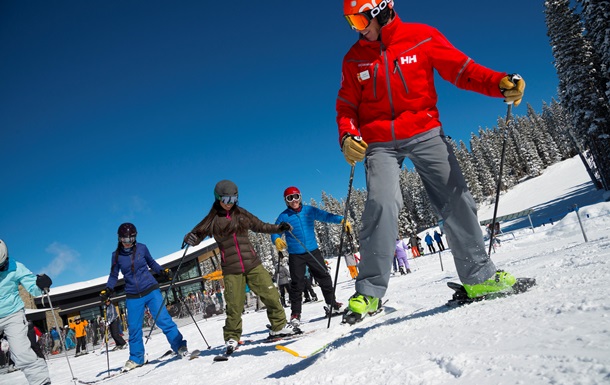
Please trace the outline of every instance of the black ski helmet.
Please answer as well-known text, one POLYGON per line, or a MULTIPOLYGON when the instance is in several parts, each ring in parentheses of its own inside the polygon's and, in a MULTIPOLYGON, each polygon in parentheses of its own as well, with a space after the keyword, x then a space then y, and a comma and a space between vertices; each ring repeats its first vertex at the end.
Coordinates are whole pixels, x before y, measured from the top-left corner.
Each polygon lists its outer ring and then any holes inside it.
POLYGON ((137 231, 135 226, 131 223, 124 223, 119 226, 119 227, 117 232, 119 240, 119 242, 129 243, 134 244, 136 239, 137 231), (127 240, 129 242, 124 242, 127 240))
POLYGON ((238 196, 238 189, 237 185, 233 182, 229 180, 220 180, 216 185, 214 189, 214 193, 215 199, 220 200, 220 197, 225 196, 238 196))
POLYGON ((119 237, 127 237, 136 236, 137 234, 136 226, 131 223, 124 223, 119 226, 117 233, 119 237))

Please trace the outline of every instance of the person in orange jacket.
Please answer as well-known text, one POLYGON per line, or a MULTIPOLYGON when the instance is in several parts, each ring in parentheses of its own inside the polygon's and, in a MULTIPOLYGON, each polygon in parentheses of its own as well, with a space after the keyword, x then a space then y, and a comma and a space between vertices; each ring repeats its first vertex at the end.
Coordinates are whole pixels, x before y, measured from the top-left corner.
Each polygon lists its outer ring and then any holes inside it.
POLYGON ((75 331, 76 343, 76 352, 75 357, 82 355, 87 354, 86 341, 86 327, 88 324, 87 320, 81 320, 79 316, 73 322, 69 324, 69 327, 75 331))

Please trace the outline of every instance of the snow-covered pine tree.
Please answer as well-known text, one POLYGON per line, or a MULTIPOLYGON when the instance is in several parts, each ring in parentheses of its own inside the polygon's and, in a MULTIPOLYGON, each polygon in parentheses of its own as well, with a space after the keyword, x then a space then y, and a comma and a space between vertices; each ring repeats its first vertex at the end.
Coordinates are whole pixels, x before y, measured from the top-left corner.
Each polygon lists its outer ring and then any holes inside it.
POLYGON ((591 43, 592 47, 596 54, 595 56, 596 66, 605 85, 606 100, 610 100, 610 0, 577 0, 582 6, 581 16, 583 20, 586 31, 586 37, 591 43))
POLYGON ((590 43, 583 34, 583 26, 578 16, 570 6, 569 0, 546 0, 545 5, 545 17, 554 58, 559 81, 559 97, 571 117, 576 135, 583 138, 586 149, 590 151, 599 172, 602 184, 606 190, 610 189, 610 108, 601 77, 595 65, 595 53, 590 43))
POLYGON ((544 167, 545 168, 559 161, 561 157, 555 143, 551 138, 545 122, 540 115, 536 113, 531 105, 527 102, 527 115, 530 121, 525 124, 532 127, 529 130, 530 134, 544 167))
POLYGON ((460 165, 471 194, 477 203, 480 203, 484 201, 485 197, 483 194, 481 186, 479 180, 477 176, 477 172, 472 161, 472 158, 465 143, 461 140, 459 144, 460 148, 456 151, 456 156, 460 165))
POLYGON ((480 138, 473 133, 471 133, 470 145, 471 151, 471 158, 473 166, 477 173, 477 177, 482 190, 483 197, 489 197, 495 194, 495 185, 496 177, 492 175, 489 165, 483 156, 484 152, 482 147, 480 138))
POLYGON ((542 118, 545 122, 547 128, 548 128, 550 137, 555 143, 560 155, 560 160, 564 160, 572 157, 577 154, 577 149, 569 133, 572 126, 568 116, 559 103, 553 98, 550 105, 543 101, 542 114, 542 118))

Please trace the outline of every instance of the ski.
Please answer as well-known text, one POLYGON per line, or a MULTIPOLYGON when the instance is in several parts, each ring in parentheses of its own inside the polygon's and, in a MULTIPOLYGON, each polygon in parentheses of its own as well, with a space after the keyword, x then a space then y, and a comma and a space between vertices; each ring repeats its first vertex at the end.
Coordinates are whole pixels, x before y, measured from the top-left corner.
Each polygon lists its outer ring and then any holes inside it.
POLYGON ((200 355, 201 351, 197 349, 195 349, 187 356, 189 360, 192 360, 198 358, 200 355))
POLYGON ((311 338, 306 338, 287 345, 282 344, 276 345, 276 349, 286 352, 296 357, 303 358, 309 358, 323 351, 335 341, 354 332, 383 317, 396 311, 394 307, 382 307, 377 312, 362 319, 354 324, 342 323, 332 328, 322 330, 318 329, 316 334, 311 338))
POLYGON ((451 299, 446 304, 448 307, 456 307, 481 301, 504 297, 525 292, 530 288, 536 285, 536 280, 533 278, 517 278, 515 283, 512 288, 512 291, 506 292, 491 293, 477 298, 469 298, 462 284, 454 282, 447 282, 448 287, 455 291, 451 299))
MULTIPOLYGON (((91 385, 101 383, 107 380, 113 379, 118 377, 129 373, 135 369, 137 369, 145 365, 151 364, 168 359, 168 358, 176 356, 173 350, 169 349, 164 353, 156 359, 152 361, 146 361, 142 366, 129 370, 123 371, 122 367, 120 368, 113 369, 113 373, 112 373, 105 377, 94 380, 87 381, 78 379, 75 379, 77 382, 86 385, 91 385)), ((191 360, 196 358, 200 356, 200 350, 195 350, 190 353, 187 357, 191 360)))
POLYGON ((290 341, 297 340, 307 335, 314 333, 317 330, 310 330, 302 333, 286 336, 269 336, 261 340, 256 340, 240 341, 239 346, 230 354, 225 353, 217 355, 213 359, 214 362, 221 362, 228 361, 229 358, 235 354, 241 352, 240 347, 245 345, 248 346, 248 350, 252 346, 262 345, 267 344, 273 344, 284 341, 290 341))

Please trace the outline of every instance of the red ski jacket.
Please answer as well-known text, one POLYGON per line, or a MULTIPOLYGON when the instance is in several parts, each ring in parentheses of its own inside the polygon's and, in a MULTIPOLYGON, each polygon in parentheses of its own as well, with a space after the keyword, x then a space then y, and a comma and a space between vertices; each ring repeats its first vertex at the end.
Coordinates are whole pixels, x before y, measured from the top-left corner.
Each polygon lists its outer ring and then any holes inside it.
POLYGON ((434 69, 445 79, 460 88, 495 97, 503 97, 498 84, 505 73, 493 71, 476 63, 456 48, 436 29, 425 24, 404 23, 396 16, 391 22, 382 28, 381 41, 369 41, 363 38, 353 45, 344 58, 342 68, 342 81, 336 104, 339 141, 347 134, 360 135, 367 143, 384 142, 405 139, 440 126, 436 91, 434 85, 434 69))

